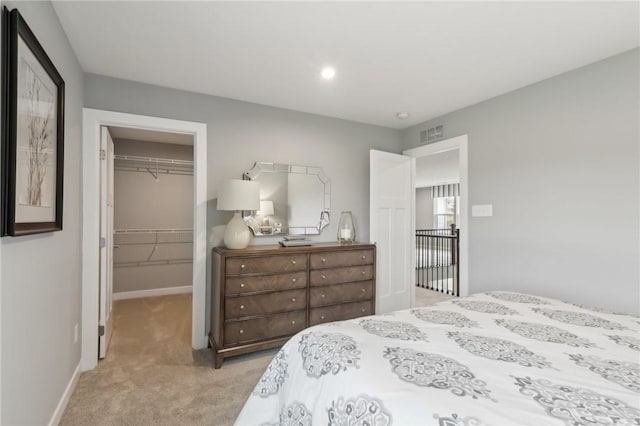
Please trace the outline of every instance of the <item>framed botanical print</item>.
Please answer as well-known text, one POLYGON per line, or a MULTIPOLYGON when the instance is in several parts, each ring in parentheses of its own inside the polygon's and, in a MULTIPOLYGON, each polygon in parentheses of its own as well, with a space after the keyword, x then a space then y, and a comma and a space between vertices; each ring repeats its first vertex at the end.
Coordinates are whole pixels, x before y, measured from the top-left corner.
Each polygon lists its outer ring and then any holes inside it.
POLYGON ((62 230, 63 204, 64 114, 64 82, 54 65, 17 9, 9 10, 5 7, 2 11, 3 26, 2 63, 2 236, 14 236, 62 230))

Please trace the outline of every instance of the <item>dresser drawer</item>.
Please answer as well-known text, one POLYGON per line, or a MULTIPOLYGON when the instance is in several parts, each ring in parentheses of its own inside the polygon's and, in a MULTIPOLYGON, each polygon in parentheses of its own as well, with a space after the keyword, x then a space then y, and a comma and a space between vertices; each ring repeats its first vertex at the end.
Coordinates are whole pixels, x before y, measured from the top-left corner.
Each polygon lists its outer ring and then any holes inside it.
POLYGON ((228 345, 283 336, 292 335, 305 328, 306 324, 306 311, 298 311, 281 314, 271 315, 266 317, 225 323, 224 328, 224 344, 228 345))
POLYGON ((307 274, 305 270, 301 272, 297 272, 285 274, 268 275, 260 276, 245 276, 229 278, 226 281, 226 295, 234 295, 238 294, 278 290, 282 290, 298 288, 305 288, 307 283, 307 274))
POLYGON ((359 243, 347 244, 319 243, 312 246, 289 249, 273 246, 248 247, 243 250, 232 250, 220 247, 214 248, 211 269, 209 340, 213 349, 215 368, 220 368, 224 359, 278 346, 295 334, 312 324, 350 319, 373 314, 375 309, 376 246, 371 244, 359 243))
POLYGON ((317 269, 350 266, 372 264, 374 258, 372 249, 368 249, 364 250, 351 250, 320 253, 310 254, 310 265, 311 269, 317 269))
POLYGON ((302 271, 307 269, 307 254, 300 254, 298 255, 281 255, 254 257, 250 257, 230 258, 226 260, 226 276, 232 276, 251 274, 263 274, 302 271))
POLYGON ((317 286, 344 283, 356 281, 371 280, 373 277, 373 265, 365 265, 361 266, 319 270, 314 270, 310 272, 310 286, 317 286))
POLYGON ((310 310, 309 321, 309 326, 311 326, 327 322, 345 320, 373 314, 373 301, 367 301, 365 302, 349 303, 318 308, 313 308, 310 310))
POLYGON ((261 315, 305 309, 306 305, 306 289, 293 290, 274 292, 256 295, 232 297, 225 298, 225 319, 234 319, 256 315, 261 315))
POLYGON ((373 296, 373 281, 363 281, 354 283, 331 285, 332 286, 312 287, 310 290, 310 297, 309 306, 313 307, 356 301, 370 300, 373 296))

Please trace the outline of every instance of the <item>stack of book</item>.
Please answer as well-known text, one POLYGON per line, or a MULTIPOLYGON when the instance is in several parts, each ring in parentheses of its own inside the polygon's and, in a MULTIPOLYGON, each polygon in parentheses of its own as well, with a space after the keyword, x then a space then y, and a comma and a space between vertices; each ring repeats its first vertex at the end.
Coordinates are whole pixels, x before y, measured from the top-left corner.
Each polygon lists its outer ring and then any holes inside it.
POLYGON ((279 244, 284 247, 290 247, 309 246, 312 244, 305 235, 285 235, 282 241, 279 241, 279 244))

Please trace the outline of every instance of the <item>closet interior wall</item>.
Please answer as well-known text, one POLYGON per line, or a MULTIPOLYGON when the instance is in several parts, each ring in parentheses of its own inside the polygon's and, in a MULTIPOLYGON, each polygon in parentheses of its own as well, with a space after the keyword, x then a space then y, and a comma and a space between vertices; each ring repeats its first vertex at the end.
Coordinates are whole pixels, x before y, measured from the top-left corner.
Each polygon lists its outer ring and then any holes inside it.
POLYGON ((114 139, 115 166, 114 177, 114 298, 126 298, 134 292, 157 290, 162 294, 162 289, 179 288, 186 292, 192 284, 193 222, 193 146, 141 141, 114 139))

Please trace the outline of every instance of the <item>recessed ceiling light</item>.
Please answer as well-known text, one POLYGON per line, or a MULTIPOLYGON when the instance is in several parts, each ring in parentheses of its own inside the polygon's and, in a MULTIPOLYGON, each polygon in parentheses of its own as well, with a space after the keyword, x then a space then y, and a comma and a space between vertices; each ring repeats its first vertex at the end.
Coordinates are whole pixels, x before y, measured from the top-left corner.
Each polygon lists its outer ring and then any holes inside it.
POLYGON ((396 115, 398 119, 403 120, 409 118, 410 114, 406 112, 398 112, 396 115))
POLYGON ((335 76, 336 72, 334 68, 332 67, 326 67, 322 69, 321 74, 324 79, 329 80, 333 79, 335 76))

